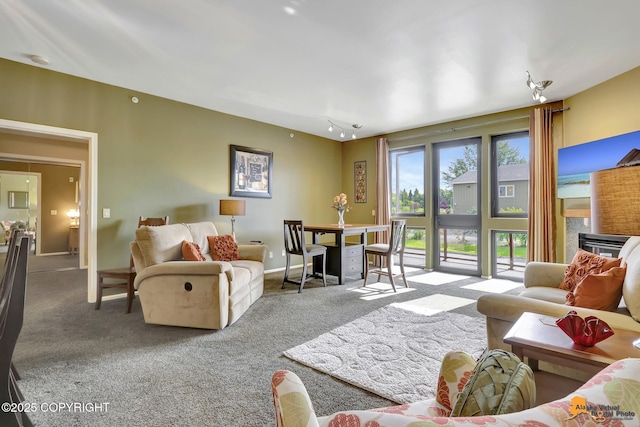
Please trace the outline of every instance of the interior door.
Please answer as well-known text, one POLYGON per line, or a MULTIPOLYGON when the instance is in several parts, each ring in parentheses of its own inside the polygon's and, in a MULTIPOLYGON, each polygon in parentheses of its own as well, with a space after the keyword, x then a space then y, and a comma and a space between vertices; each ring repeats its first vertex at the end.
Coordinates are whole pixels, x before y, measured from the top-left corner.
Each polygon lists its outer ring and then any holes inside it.
POLYGON ((481 208, 480 155, 481 137, 433 144, 434 223, 433 260, 434 270, 462 274, 480 275, 481 271, 480 253, 481 243, 481 208))

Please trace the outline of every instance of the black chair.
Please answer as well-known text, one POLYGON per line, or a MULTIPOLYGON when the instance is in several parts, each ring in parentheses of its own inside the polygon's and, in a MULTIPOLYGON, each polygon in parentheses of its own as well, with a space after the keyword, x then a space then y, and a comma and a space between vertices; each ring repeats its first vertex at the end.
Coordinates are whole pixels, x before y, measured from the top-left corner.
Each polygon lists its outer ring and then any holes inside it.
POLYGON ((33 426, 28 416, 20 407, 19 403, 25 401, 16 382, 15 370, 12 363, 12 358, 15 347, 23 322, 29 250, 31 246, 31 238, 18 231, 12 239, 5 264, 5 270, 2 277, 2 288, 0 292, 0 402, 8 404, 17 408, 16 412, 8 411, 0 411, 0 426, 8 426, 29 427, 33 426))
POLYGON ((388 276, 394 292, 396 292, 394 277, 402 277, 406 288, 408 286, 405 275, 403 258, 406 242, 406 220, 392 220, 390 239, 388 244, 374 244, 365 246, 364 250, 365 264, 365 277, 363 286, 366 286, 367 280, 369 273, 378 274, 378 281, 381 275, 388 276), (368 255, 373 255, 379 257, 386 262, 380 264, 380 267, 371 271, 369 269, 368 255), (398 254, 399 260, 399 264, 401 273, 394 275, 392 271, 393 265, 393 256, 398 254), (386 263, 386 272, 383 268, 386 263))
POLYGON ((324 245, 308 244, 305 243, 305 232, 302 220, 284 220, 284 236, 286 259, 286 266, 282 288, 283 290, 288 282, 299 286, 298 292, 301 292, 309 276, 316 276, 315 274, 307 275, 307 269, 309 260, 317 256, 322 256, 322 274, 323 286, 326 287, 326 257, 327 249, 324 245), (296 282, 289 279, 292 255, 298 255, 303 257, 303 268, 300 282, 296 282))

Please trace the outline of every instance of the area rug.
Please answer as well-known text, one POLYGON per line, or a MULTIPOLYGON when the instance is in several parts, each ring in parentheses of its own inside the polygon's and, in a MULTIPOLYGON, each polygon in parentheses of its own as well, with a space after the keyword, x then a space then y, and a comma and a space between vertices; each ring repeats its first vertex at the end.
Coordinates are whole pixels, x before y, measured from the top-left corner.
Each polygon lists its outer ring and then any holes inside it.
POLYGON ((283 352, 286 357, 358 387, 400 404, 409 403, 434 397, 440 365, 444 355, 451 350, 465 350, 477 358, 486 346, 485 319, 447 312, 442 312, 431 315, 424 315, 389 305, 381 308, 305 343, 283 352))

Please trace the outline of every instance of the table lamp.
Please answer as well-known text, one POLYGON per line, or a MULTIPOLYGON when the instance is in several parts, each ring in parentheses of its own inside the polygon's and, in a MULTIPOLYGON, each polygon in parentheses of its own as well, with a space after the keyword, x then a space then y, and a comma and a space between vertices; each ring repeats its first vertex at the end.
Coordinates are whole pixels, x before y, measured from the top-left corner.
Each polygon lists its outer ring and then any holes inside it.
POLYGON ((67 215, 70 219, 70 225, 73 226, 79 226, 79 210, 77 209, 72 209, 67 212, 67 215))
POLYGON ((235 216, 245 216, 245 201, 241 200, 220 200, 219 208, 220 210, 220 215, 231 216, 232 234, 235 241, 236 240, 235 231, 235 216))

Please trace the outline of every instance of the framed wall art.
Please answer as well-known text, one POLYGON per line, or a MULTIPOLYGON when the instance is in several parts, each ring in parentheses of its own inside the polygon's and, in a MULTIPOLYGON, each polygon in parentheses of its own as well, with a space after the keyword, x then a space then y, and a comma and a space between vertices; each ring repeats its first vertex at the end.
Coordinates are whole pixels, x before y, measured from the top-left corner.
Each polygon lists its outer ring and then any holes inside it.
POLYGON ((354 167, 355 203, 367 203, 367 194, 366 181, 367 177, 366 170, 366 161, 357 161, 354 163, 354 167))
POLYGON ((273 163, 273 153, 265 150, 234 145, 230 145, 230 196, 262 198, 272 198, 273 163))

